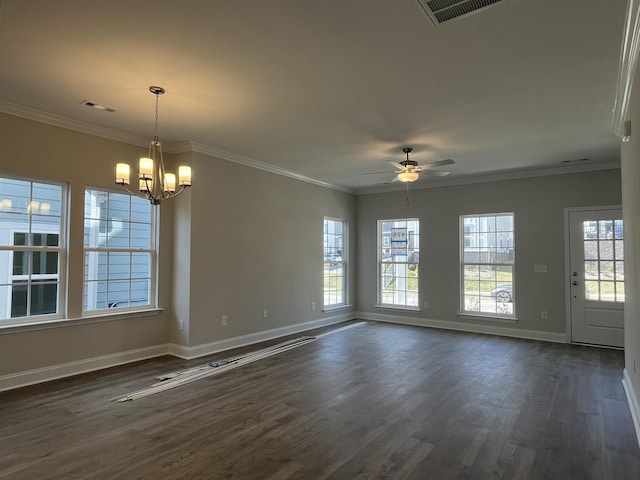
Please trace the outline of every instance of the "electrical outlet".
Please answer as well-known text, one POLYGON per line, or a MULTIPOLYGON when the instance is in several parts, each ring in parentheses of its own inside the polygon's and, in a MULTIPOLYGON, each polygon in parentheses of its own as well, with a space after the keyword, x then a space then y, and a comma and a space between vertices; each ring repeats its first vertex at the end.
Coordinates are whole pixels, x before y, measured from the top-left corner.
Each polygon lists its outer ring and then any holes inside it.
POLYGON ((311 302, 311 310, 314 310, 314 312, 316 308, 316 304, 315 302, 311 302))
POLYGON ((183 330, 184 328, 184 320, 182 319, 178 319, 178 326, 179 330, 183 330))
POLYGON ((227 319, 228 319, 227 315, 222 315, 221 320, 221 324, 222 326, 226 326, 227 324, 227 319))
POLYGON ((548 320, 549 316, 548 311, 543 311, 545 310, 541 311, 541 316, 539 317, 543 320, 548 320))
POLYGON ((269 310, 265 309, 263 311, 263 318, 266 318, 264 319, 268 318, 268 311, 269 310))

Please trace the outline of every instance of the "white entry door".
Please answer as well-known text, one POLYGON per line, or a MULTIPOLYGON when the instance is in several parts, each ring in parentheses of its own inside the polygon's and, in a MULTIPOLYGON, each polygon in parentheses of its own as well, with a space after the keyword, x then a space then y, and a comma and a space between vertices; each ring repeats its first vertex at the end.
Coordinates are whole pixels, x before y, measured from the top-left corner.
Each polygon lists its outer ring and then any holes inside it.
POLYGON ((621 208, 606 209, 569 211, 568 216, 569 224, 570 274, 571 341, 575 342, 609 346, 624 347, 624 272, 623 225, 621 208))

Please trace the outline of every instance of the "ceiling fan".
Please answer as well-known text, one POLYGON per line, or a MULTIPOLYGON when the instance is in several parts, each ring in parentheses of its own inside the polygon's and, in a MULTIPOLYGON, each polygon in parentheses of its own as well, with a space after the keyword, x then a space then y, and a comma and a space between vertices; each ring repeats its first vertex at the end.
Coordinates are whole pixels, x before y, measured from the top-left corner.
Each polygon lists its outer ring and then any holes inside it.
POLYGON ((368 172, 365 174, 396 173, 397 175, 393 181, 398 181, 406 183, 414 182, 419 179, 420 174, 435 176, 445 176, 450 174, 450 171, 433 170, 434 168, 449 165, 456 164, 452 159, 447 159, 433 162, 422 165, 418 165, 416 161, 409 159, 409 155, 414 149, 410 147, 405 147, 402 151, 406 154, 406 158, 404 161, 400 162, 389 161, 390 164, 397 168, 397 170, 393 172, 368 172))

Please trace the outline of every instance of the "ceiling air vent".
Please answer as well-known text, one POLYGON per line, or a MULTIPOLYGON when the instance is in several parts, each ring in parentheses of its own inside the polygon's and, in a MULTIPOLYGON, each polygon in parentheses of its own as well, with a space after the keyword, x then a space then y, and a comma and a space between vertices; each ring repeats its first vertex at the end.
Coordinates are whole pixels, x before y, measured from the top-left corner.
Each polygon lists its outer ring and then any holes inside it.
POLYGON ((114 108, 103 105, 89 100, 82 100, 80 103, 84 105, 101 111, 105 111, 111 113, 115 112, 116 111, 114 108))
POLYGON ((487 8, 495 4, 502 3, 508 0, 417 0, 434 24, 437 25, 458 18, 472 14, 487 8))

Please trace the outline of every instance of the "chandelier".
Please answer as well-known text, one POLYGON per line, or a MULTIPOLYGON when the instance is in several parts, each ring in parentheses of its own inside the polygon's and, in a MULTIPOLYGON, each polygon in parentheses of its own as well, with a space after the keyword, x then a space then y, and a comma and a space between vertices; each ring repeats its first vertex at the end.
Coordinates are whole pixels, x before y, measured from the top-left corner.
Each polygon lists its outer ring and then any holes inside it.
POLYGON ((191 166, 179 166, 178 171, 177 184, 175 174, 166 172, 164 166, 162 148, 158 135, 158 98, 165 93, 165 89, 157 86, 150 86, 149 91, 155 95, 155 133, 149 147, 148 157, 139 158, 138 179, 138 192, 132 191, 127 187, 130 183, 130 165, 126 163, 117 163, 116 168, 115 183, 124 187, 126 191, 133 195, 147 199, 154 205, 158 205, 164 200, 175 197, 191 186, 191 166))

